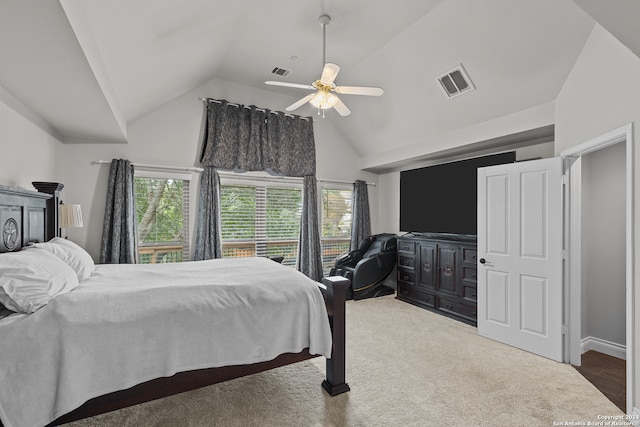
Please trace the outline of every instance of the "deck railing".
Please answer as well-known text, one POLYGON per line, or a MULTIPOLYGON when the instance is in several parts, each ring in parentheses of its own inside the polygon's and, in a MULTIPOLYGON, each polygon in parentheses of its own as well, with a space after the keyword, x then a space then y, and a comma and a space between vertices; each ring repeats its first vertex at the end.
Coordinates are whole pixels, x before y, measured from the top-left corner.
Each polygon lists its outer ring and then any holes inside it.
MULTIPOLYGON (((295 266, 297 254, 298 239, 294 240, 282 240, 263 242, 248 241, 238 242, 222 242, 223 257, 280 256, 284 256, 283 265, 295 266)), ((165 244, 167 245, 139 246, 140 264, 152 264, 166 262, 182 262, 184 245, 180 244, 165 244)), ((325 238, 321 240, 323 270, 327 274, 333 265, 337 257, 349 251, 350 238, 325 238)))
POLYGON ((167 244, 165 245, 139 246, 138 251, 141 264, 151 264, 171 262, 183 262, 183 253, 184 245, 180 244, 167 244))
MULTIPOLYGON (((298 240, 282 240, 263 242, 246 241, 244 242, 222 242, 223 257, 240 257, 263 256, 279 255, 284 257, 283 264, 287 265, 294 266, 296 261, 298 240)), ((325 238, 321 240, 323 270, 327 273, 333 265, 336 257, 349 251, 350 242, 350 238, 325 238)))

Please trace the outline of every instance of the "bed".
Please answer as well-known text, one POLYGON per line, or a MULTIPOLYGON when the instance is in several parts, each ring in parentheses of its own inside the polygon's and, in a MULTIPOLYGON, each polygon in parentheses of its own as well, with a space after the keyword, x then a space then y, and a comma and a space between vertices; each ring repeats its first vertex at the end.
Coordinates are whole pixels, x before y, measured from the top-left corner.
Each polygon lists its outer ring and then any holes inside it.
POLYGON ((59 236, 59 231, 51 228, 60 185, 53 182, 51 194, 0 186, 0 263, 6 278, 23 263, 38 266, 35 270, 50 268, 65 278, 45 301, 35 297, 22 300, 10 292, 5 279, 5 295, 12 295, 5 304, 11 309, 0 313, 0 418, 6 427, 59 424, 319 356, 327 357, 326 374, 322 387, 332 396, 349 390, 345 377, 344 293, 348 282, 340 278, 325 278, 321 285, 296 271, 265 258, 211 260, 169 265, 94 265, 84 250, 59 236))

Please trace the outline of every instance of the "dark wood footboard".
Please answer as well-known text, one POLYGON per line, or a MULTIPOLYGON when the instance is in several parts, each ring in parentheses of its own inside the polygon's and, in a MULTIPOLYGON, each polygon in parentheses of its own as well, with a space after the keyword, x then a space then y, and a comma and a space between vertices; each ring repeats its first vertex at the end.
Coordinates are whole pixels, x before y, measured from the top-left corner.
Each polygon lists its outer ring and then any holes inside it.
MULTIPOLYGON (((283 354, 272 360, 248 365, 238 365, 181 372, 169 377, 160 378, 142 383, 128 389, 97 397, 88 401, 77 409, 57 419, 50 426, 58 425, 108 412, 195 389, 310 359, 319 356, 310 354, 307 348, 299 353, 289 353, 283 354)), ((325 300, 332 332, 333 344, 331 358, 326 360, 326 376, 321 385, 332 397, 351 390, 346 381, 345 302, 346 290, 350 282, 342 277, 326 277, 319 285, 325 300)))
POLYGON ((299 353, 285 353, 272 360, 248 365, 237 365, 180 372, 170 377, 164 377, 155 379, 139 384, 128 389, 111 393, 91 399, 75 410, 58 418, 48 426, 51 427, 147 402, 230 380, 317 357, 316 355, 311 355, 306 349, 299 353))
POLYGON ((332 397, 351 390, 346 382, 346 348, 345 321, 346 317, 345 308, 345 304, 347 289, 350 284, 349 280, 340 276, 331 276, 322 279, 322 284, 326 286, 323 291, 328 310, 332 333, 333 343, 331 358, 326 360, 326 378, 321 385, 332 397))

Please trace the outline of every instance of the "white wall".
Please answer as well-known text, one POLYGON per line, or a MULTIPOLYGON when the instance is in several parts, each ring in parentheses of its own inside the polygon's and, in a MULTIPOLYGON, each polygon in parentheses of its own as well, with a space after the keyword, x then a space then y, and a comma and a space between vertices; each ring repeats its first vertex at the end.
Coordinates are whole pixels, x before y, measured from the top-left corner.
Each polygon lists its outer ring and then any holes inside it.
POLYGON ((626 185, 626 147, 624 143, 619 143, 586 155, 582 157, 582 217, 581 277, 582 281, 582 338, 596 339, 596 343, 603 341, 624 347, 626 343, 626 313, 625 306, 626 284, 625 239, 626 223, 625 219, 626 185))
MULTIPOLYGON (((557 154, 568 148, 590 140, 629 123, 634 123, 634 140, 640 142, 640 59, 600 26, 596 25, 582 52, 556 100, 556 123, 555 130, 557 154)), ((640 241, 640 230, 637 226, 640 222, 640 177, 636 171, 634 177, 634 254, 634 271, 640 269, 640 253, 638 245, 640 241)), ((637 368, 640 357, 640 328, 636 327, 634 338, 636 345, 634 349, 635 357, 632 362, 636 368, 634 386, 636 400, 633 407, 639 407, 640 389, 640 373, 637 368)), ((639 292, 636 287, 635 311, 640 314, 639 292)), ((634 153, 633 166, 637 167, 640 152, 636 149, 634 153)), ((637 283, 636 276, 633 283, 637 283)))
MULTIPOLYGON (((166 165, 190 167, 196 165, 201 143, 202 123, 204 112, 203 104, 198 97, 210 97, 236 103, 280 110, 282 105, 288 105, 296 100, 272 92, 215 79, 174 100, 128 125, 129 144, 89 144, 69 145, 65 146, 65 158, 68 165, 64 177, 65 187, 64 196, 68 203, 78 203, 82 205, 85 228, 68 230, 69 237, 86 248, 94 258, 98 259, 106 193, 106 183, 109 165, 98 166, 90 165, 92 161, 125 158, 135 163, 166 165)), ((357 167, 358 159, 348 142, 338 134, 328 119, 314 118, 314 126, 316 146, 317 178, 350 181, 358 179, 376 183, 377 175, 361 171, 357 167)), ((372 185, 369 189, 373 231, 377 233, 377 187, 372 185)), ((190 221, 193 236, 198 177, 195 173, 191 192, 192 214, 190 221)))
POLYGON ((0 185, 26 188, 30 190, 35 190, 31 184, 32 181, 53 181, 62 182, 64 175, 64 147, 61 142, 47 133, 0 100, 0 185))

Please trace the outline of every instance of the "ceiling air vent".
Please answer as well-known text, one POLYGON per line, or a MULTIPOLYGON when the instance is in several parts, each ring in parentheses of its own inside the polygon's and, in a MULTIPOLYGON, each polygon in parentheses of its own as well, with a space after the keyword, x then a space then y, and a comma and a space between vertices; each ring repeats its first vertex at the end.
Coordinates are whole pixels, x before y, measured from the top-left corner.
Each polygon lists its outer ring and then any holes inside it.
POLYGON ((476 88, 471 81, 462 64, 446 73, 438 77, 438 79, 443 89, 449 98, 452 98, 466 92, 472 91, 476 88))
POLYGON ((277 67, 274 67, 271 73, 280 76, 287 76, 290 72, 291 71, 287 70, 277 67))

